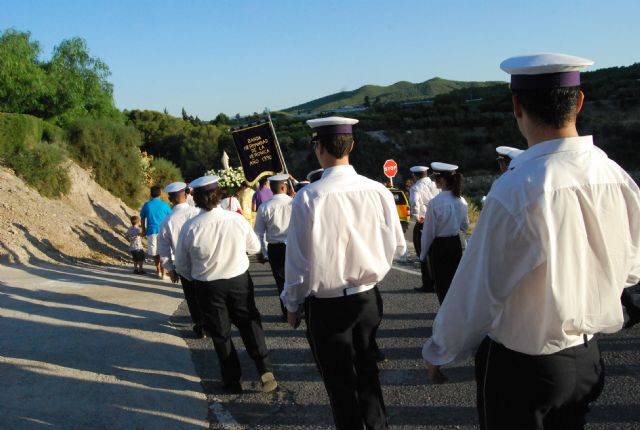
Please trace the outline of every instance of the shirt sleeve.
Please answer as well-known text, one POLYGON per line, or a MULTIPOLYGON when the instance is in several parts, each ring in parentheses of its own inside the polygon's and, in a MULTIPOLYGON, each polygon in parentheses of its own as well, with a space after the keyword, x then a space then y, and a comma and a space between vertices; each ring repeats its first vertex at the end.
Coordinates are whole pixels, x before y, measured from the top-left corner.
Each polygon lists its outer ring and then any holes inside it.
POLYGON ((259 239, 255 232, 253 231, 243 218, 241 220, 246 229, 247 234, 246 239, 246 250, 249 255, 256 254, 261 251, 261 244, 259 239))
POLYGON ((435 211, 429 209, 429 205, 427 205, 427 211, 429 211, 429 216, 425 217, 421 238, 421 248, 420 261, 426 262, 429 250, 432 243, 436 236, 436 230, 435 211))
POLYGON ((193 234, 187 224, 185 224, 182 229, 179 236, 175 252, 175 271, 182 276, 191 280, 191 264, 189 251, 193 240, 193 234))
POLYGON ((261 243, 262 254, 266 258, 268 258, 268 251, 266 237, 265 209, 264 205, 261 205, 257 212, 255 220, 254 231, 258 237, 261 243))
POLYGON ((148 217, 148 206, 146 202, 145 202, 140 212, 140 217, 143 218, 143 219, 148 217))
POLYGON ((424 345, 422 351, 423 359, 435 365, 443 365, 461 362, 471 357, 485 336, 489 334, 493 320, 501 313, 505 303, 514 287, 529 273, 541 264, 541 250, 526 229, 498 202, 494 198, 489 198, 454 277, 449 290, 433 324, 433 335, 424 345))
POLYGON ((390 192, 387 192, 383 202, 384 202, 385 218, 387 226, 392 233, 393 247, 390 264, 395 256, 397 258, 404 256, 407 250, 406 242, 398 214, 393 196, 390 192))
POLYGON ((161 264, 167 271, 171 271, 175 269, 174 260, 174 253, 172 247, 172 242, 171 240, 172 234, 168 220, 166 217, 161 224, 159 233, 157 241, 158 241, 158 252, 160 259, 161 264))
POLYGON ((309 206, 305 201, 306 194, 304 192, 297 195, 293 200, 291 217, 287 237, 287 241, 285 263, 285 282, 284 289, 280 296, 284 304, 289 311, 296 312, 300 304, 302 304, 309 293, 309 258, 310 248, 312 241, 312 233, 313 223, 312 212, 309 206))
POLYGON ((461 227, 460 228, 461 232, 466 233, 469 227, 468 206, 468 205, 465 199, 461 197, 461 202, 462 200, 463 204, 462 212, 463 210, 461 227))
POLYGON ((411 208, 411 213, 415 220, 417 220, 420 215, 421 217, 421 207, 425 204, 423 201, 422 194, 420 188, 416 186, 416 187, 413 200, 413 204, 411 208))

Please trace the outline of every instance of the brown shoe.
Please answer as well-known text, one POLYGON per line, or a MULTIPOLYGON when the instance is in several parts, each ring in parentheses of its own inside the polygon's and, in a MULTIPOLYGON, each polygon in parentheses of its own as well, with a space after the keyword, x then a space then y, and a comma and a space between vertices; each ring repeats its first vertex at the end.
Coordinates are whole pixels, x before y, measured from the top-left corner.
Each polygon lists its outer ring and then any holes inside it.
POLYGON ((266 373, 262 374, 260 379, 262 386, 262 392, 264 393, 268 393, 274 391, 278 386, 277 382, 272 372, 264 372, 266 373))

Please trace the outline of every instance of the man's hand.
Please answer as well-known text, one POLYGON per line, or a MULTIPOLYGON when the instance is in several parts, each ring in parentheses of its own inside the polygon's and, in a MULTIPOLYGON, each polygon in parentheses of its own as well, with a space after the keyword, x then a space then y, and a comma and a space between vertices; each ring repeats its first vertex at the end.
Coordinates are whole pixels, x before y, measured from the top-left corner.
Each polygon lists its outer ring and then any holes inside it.
POLYGON ((292 328, 296 329, 300 324, 300 317, 299 312, 294 312, 288 311, 287 315, 287 319, 288 323, 292 328))
POLYGON ((429 381, 435 384, 442 384, 448 382, 448 378, 441 372, 440 367, 432 364, 426 360, 424 360, 425 366, 427 369, 427 375, 429 381))
POLYGON ((176 271, 174 270, 172 270, 168 272, 170 278, 173 284, 174 283, 178 283, 180 279, 180 278, 176 271))
POLYGON ((417 219, 417 221, 419 224, 423 224, 425 219, 425 217, 421 216, 420 215, 417 219))

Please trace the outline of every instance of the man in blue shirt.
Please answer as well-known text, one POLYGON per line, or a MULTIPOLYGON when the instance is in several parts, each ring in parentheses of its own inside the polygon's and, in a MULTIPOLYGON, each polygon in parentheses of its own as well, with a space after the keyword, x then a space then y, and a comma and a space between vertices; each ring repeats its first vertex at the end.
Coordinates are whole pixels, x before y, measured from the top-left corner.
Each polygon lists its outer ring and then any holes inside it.
POLYGON ((170 214, 171 210, 170 206, 159 198, 161 194, 161 187, 153 185, 150 191, 151 199, 144 204, 141 210, 140 214, 142 229, 147 238, 147 255, 153 258, 156 269, 156 274, 161 280, 164 276, 164 270, 161 266, 157 242, 157 237, 160 229, 160 225, 164 218, 170 214))

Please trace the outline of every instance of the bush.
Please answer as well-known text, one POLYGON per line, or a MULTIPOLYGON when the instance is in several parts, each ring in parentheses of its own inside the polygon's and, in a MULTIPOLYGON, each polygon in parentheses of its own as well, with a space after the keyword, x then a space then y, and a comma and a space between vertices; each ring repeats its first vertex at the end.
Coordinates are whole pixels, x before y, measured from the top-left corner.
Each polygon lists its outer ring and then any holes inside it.
POLYGON ((72 124, 69 128, 69 148, 72 156, 82 165, 86 168, 91 169, 93 176, 97 183, 121 199, 131 207, 137 207, 143 197, 144 183, 144 177, 141 154, 139 148, 141 144, 141 137, 136 129, 111 120, 82 119, 72 124))
POLYGON ((29 115, 0 113, 0 158, 9 158, 13 155, 25 149, 33 148, 42 139, 43 129, 43 121, 35 117, 29 115))
POLYGON ((164 187, 170 183, 183 181, 180 170, 174 163, 162 158, 154 158, 150 167, 151 185, 156 185, 164 187))
POLYGON ((65 149, 56 143, 51 144, 43 142, 38 142, 31 150, 24 150, 13 156, 9 163, 19 176, 24 179, 27 183, 37 189, 40 194, 46 197, 61 197, 69 192, 71 184, 66 164, 67 158, 67 153, 65 149))

